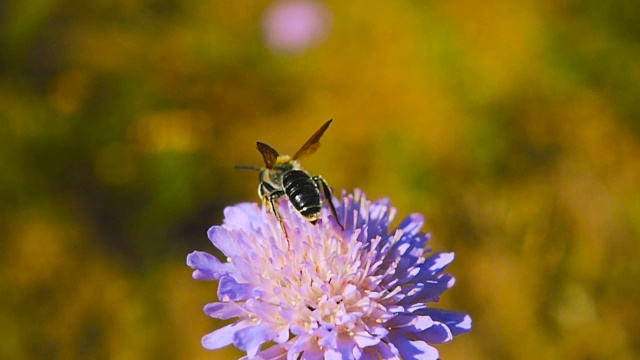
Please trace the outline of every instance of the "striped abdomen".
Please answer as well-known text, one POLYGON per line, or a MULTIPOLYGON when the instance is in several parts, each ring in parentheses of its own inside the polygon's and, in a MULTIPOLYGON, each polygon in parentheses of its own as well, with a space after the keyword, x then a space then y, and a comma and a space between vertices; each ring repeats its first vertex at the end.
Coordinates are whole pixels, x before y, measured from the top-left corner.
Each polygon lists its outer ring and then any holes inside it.
POLYGON ((316 221, 321 209, 321 203, 320 192, 317 185, 306 172, 299 170, 292 170, 284 173, 282 180, 282 185, 287 196, 296 209, 300 213, 311 221, 316 221))

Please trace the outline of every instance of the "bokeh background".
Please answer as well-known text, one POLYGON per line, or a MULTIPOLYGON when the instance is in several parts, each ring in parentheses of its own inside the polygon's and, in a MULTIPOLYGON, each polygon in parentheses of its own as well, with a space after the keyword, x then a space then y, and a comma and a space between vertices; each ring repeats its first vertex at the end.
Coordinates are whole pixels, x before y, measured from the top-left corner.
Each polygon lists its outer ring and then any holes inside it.
POLYGON ((442 299, 442 306, 467 311, 474 317, 473 331, 439 347, 444 359, 639 359, 640 351, 640 1, 340 1, 290 3, 277 1, 101 0, 93 1, 1 0, 0 9, 0 359, 235 359, 241 354, 230 348, 211 353, 201 348, 200 337, 220 325, 201 312, 204 304, 214 300, 216 284, 193 281, 184 260, 191 250, 214 251, 205 234, 210 225, 221 223, 223 206, 242 201, 256 201, 257 174, 233 170, 235 164, 261 164, 255 141, 265 141, 285 153, 293 153, 326 119, 335 118, 319 152, 303 162, 310 172, 323 175, 337 189, 363 188, 372 198, 390 196, 401 217, 412 212, 425 213, 435 251, 455 251, 458 257, 449 270, 459 281, 442 299))

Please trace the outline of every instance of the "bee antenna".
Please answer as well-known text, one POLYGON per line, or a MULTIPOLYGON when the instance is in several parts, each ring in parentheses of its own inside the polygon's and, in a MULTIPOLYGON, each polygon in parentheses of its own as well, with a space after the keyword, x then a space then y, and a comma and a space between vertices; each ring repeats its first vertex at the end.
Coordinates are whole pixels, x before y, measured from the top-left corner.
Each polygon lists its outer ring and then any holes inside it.
POLYGON ((234 167, 235 169, 248 170, 260 171, 262 170, 260 167, 252 165, 237 165, 234 167))

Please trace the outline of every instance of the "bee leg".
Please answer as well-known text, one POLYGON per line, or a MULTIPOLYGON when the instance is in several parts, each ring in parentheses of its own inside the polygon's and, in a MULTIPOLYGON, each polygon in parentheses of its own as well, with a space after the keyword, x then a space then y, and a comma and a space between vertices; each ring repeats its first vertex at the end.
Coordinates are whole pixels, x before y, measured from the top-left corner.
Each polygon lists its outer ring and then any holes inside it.
POLYGON ((333 215, 341 229, 344 231, 344 227, 340 222, 337 212, 332 201, 332 193, 326 181, 322 177, 318 175, 319 176, 313 176, 312 178, 316 183, 319 188, 321 188, 325 198, 328 203, 330 208, 333 215))
POLYGON ((287 240, 288 243, 289 241, 288 234, 285 227, 281 217, 277 209, 275 204, 275 200, 285 195, 285 191, 275 191, 265 197, 268 202, 270 208, 273 212, 280 225, 281 228, 287 240))

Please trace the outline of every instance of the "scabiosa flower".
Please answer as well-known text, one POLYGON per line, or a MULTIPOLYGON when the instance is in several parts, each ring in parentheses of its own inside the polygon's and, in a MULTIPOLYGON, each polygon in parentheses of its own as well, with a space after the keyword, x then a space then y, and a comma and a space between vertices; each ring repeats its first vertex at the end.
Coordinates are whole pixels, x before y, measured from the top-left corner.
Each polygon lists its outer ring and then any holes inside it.
POLYGON ((419 232, 425 220, 421 214, 413 214, 404 219, 396 229, 389 233, 389 225, 396 212, 387 198, 370 203, 361 191, 345 196, 337 208, 338 216, 346 229, 342 230, 325 207, 317 224, 311 224, 296 211, 287 199, 280 201, 279 210, 289 235, 287 239, 273 213, 255 203, 243 203, 225 208, 223 226, 212 226, 208 233, 210 240, 227 258, 226 263, 207 253, 195 251, 187 256, 187 264, 194 269, 193 278, 200 280, 219 280, 218 301, 204 306, 205 313, 216 319, 236 319, 236 321, 203 337, 202 344, 206 349, 218 349, 232 344, 246 352, 249 359, 438 359, 438 350, 431 345, 451 341, 454 336, 471 330, 471 318, 465 314, 431 307, 426 304, 438 301, 440 295, 454 285, 454 277, 442 272, 454 257, 454 253, 440 253, 425 257, 430 234, 419 232), (261 349, 266 342, 272 346, 261 349))
POLYGON ((310 0, 281 0, 273 3, 268 9, 265 14, 263 22, 263 32, 267 44, 273 51, 293 53, 300 52, 317 43, 324 39, 330 27, 331 14, 326 5, 316 1, 310 0))

